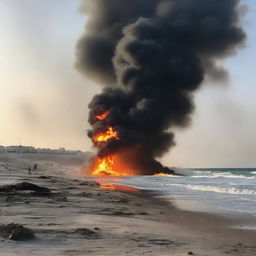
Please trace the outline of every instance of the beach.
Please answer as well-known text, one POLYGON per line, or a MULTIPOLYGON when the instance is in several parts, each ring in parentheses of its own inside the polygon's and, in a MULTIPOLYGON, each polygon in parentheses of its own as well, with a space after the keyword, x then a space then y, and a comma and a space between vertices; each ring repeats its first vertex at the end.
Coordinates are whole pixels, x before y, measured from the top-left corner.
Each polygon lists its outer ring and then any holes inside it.
POLYGON ((66 255, 70 256, 83 255, 171 255, 177 256, 186 255, 214 256, 225 255, 251 256, 256 255, 256 231, 237 227, 254 225, 256 218, 249 214, 240 214, 232 213, 220 215, 182 209, 177 200, 172 200, 159 196, 155 191, 138 189, 133 187, 110 184, 109 179, 96 179, 88 177, 83 178, 79 172, 85 159, 83 155, 20 154, 2 153, 0 157, 0 166, 1 187, 12 184, 19 184, 24 182, 48 189, 46 193, 36 193, 36 191, 14 189, 9 192, 0 192, 1 216, 0 225, 14 223, 22 225, 34 232, 36 238, 26 241, 16 241, 6 238, 1 238, 0 256, 22 255, 66 255), (27 168, 35 163, 39 166, 29 174, 27 168))

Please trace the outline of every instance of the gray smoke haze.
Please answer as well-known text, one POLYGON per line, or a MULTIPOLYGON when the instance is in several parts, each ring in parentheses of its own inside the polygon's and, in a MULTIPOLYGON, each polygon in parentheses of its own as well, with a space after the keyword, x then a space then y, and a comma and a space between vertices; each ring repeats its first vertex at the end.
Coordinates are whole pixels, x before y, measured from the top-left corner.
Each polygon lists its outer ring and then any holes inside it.
POLYGON ((227 71, 217 65, 217 61, 235 53, 238 48, 243 45, 246 36, 239 24, 240 14, 239 0, 129 0, 84 0, 83 10, 89 18, 84 35, 80 39, 77 45, 77 57, 76 66, 78 70, 87 76, 99 82, 105 87, 101 94, 95 96, 89 105, 90 113, 89 122, 92 127, 88 134, 90 138, 101 131, 105 131, 109 126, 113 126, 118 132, 120 140, 116 141, 111 140, 102 147, 97 148, 99 157, 114 153, 125 148, 137 148, 128 161, 138 168, 141 174, 149 174, 166 169, 154 159, 163 155, 170 147, 175 145, 174 134, 169 130, 173 127, 188 127, 194 107, 192 93, 198 89, 207 76, 213 80, 227 78, 227 71), (104 121, 96 120, 94 116, 110 110, 110 113, 104 121))

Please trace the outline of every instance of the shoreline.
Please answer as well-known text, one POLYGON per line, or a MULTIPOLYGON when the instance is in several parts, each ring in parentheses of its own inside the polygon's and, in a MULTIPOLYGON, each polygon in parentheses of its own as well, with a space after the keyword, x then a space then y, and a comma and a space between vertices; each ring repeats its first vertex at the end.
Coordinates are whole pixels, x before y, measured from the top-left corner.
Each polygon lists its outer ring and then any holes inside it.
MULTIPOLYGON (((181 210, 194 212, 203 213, 211 215, 215 215, 226 218, 230 218, 240 220, 245 220, 249 218, 256 221, 256 214, 250 212, 244 211, 235 210, 222 207, 224 206, 217 206, 213 204, 209 204, 202 201, 197 200, 193 199, 180 199, 174 196, 172 196, 170 192, 166 193, 162 190, 152 189, 139 187, 131 185, 127 185, 124 183, 120 183, 113 178, 109 177, 109 179, 102 177, 97 178, 91 176, 87 176, 92 180, 95 180, 100 182, 102 178, 105 183, 109 183, 116 186, 124 187, 128 187, 147 192, 147 191, 156 197, 167 202, 172 203, 181 210)), ((123 181, 125 178, 120 177, 120 181, 123 181)), ((255 227, 256 222, 254 224, 255 227)), ((256 228, 252 228, 253 230, 256 228)))
POLYGON ((50 162, 46 159, 39 163, 40 169, 31 175, 27 175, 27 170, 21 168, 20 161, 13 163, 11 158, 10 164, 12 171, 5 170, 1 167, 0 174, 2 183, 6 179, 10 180, 14 179, 16 183, 24 181, 50 189, 51 195, 43 197, 18 192, 0 195, 1 213, 0 224, 17 223, 29 228, 35 232, 36 239, 24 242, 18 242, 7 239, 1 239, 0 256, 29 255, 37 256, 48 255, 66 255, 70 256, 87 255, 101 256, 110 255, 170 255, 177 256, 186 255, 213 256, 227 255, 252 256, 256 255, 255 231, 230 228, 235 225, 239 226, 239 222, 216 215, 182 210, 174 206, 174 204, 164 198, 159 198, 155 191, 142 190, 124 191, 115 191, 111 188, 101 187, 91 181, 78 180, 76 176, 68 178, 61 174, 74 170, 74 165, 67 166, 67 160, 62 163, 57 159, 57 164, 50 162), (88 228, 95 234, 91 237, 80 231, 88 228))
MULTIPOLYGON (((147 199, 152 202, 156 205, 163 206, 163 210, 166 210, 172 213, 172 215, 168 217, 163 219, 172 222, 170 219, 175 215, 181 216, 181 222, 175 221, 176 224, 189 228, 195 228, 196 224, 190 219, 196 218, 200 218, 200 226, 201 227, 197 226, 197 231, 201 232, 220 232, 220 226, 215 226, 215 221, 222 225, 221 229, 226 229, 231 232, 235 231, 243 231, 242 227, 245 226, 247 231, 255 235, 256 235, 255 229, 256 225, 256 216, 246 212, 237 212, 220 208, 214 206, 206 205, 198 201, 187 200, 181 200, 172 198, 168 196, 163 195, 154 190, 146 189, 140 189, 137 193, 136 197, 141 197, 147 199), (205 209, 209 206, 216 209, 213 213, 209 209, 205 209), (191 204, 185 207, 183 204, 183 201, 187 204, 191 204), (203 207, 203 209, 198 209, 198 203, 201 204, 200 208, 203 207), (209 226, 210 223, 214 223, 214 226, 209 226), (250 230, 250 225, 253 225, 251 229, 250 230), (211 230, 208 228, 213 228, 211 230)), ((123 193, 131 193, 128 191, 123 193)))

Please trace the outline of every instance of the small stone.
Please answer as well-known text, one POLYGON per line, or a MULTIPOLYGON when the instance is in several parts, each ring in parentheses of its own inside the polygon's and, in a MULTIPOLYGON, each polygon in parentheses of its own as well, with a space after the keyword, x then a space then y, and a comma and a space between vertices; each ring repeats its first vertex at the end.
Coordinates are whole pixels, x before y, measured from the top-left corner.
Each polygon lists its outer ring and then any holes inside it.
POLYGON ((150 215, 146 212, 140 212, 139 215, 150 215))
POLYGON ((52 179, 48 176, 40 176, 37 178, 42 179, 52 179))
POLYGON ((98 182, 94 181, 84 181, 79 184, 80 185, 92 187, 100 187, 100 184, 98 182))
POLYGON ((190 255, 196 255, 191 251, 186 254, 190 255))
POLYGON ((132 215, 134 214, 130 212, 116 211, 112 213, 114 214, 112 215, 123 216, 128 215, 132 215))
POLYGON ((83 228, 79 228, 75 230, 75 234, 76 233, 84 237, 94 237, 98 235, 93 231, 89 229, 83 228))
POLYGON ((118 202, 118 203, 122 203, 126 204, 130 202, 129 201, 127 198, 121 198, 118 202))

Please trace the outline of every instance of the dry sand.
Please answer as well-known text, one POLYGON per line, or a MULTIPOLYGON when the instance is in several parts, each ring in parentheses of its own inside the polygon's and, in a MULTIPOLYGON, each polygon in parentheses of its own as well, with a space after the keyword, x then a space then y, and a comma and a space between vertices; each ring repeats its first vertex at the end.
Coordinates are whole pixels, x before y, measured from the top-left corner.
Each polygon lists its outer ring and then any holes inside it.
POLYGON ((33 230, 37 239, 21 242, 0 238, 0 256, 19 255, 25 256, 40 255, 65 255, 69 256, 84 255, 184 255, 216 256, 223 255, 256 256, 256 232, 242 229, 233 229, 232 226, 251 225, 255 222, 255 218, 248 215, 238 216, 234 214, 224 217, 203 213, 182 210, 175 207, 169 201, 155 197, 154 193, 149 191, 130 191, 122 187, 118 187, 119 191, 110 191, 115 187, 98 187, 96 183, 83 180, 74 176, 75 172, 83 162, 83 156, 61 155, 19 154, 0 154, 0 185, 7 184, 13 184, 25 181, 48 188, 52 191, 49 196, 36 195, 28 191, 18 191, 7 194, 0 192, 0 224, 18 223, 33 230), (27 166, 37 162, 39 169, 28 176, 27 166), (8 162, 8 169, 4 166, 8 162), (88 233, 87 229, 94 231, 88 233))

